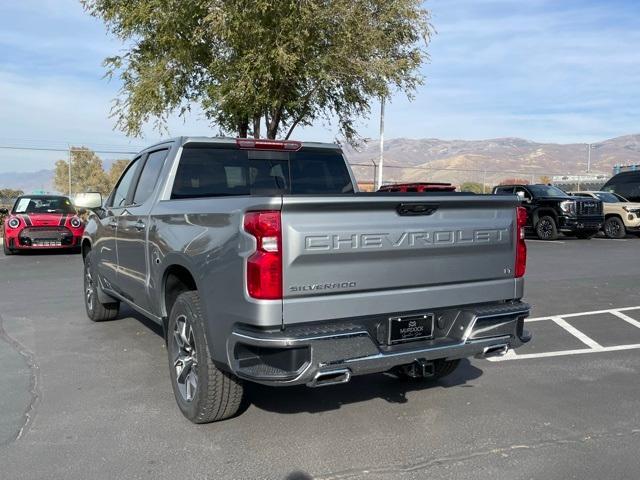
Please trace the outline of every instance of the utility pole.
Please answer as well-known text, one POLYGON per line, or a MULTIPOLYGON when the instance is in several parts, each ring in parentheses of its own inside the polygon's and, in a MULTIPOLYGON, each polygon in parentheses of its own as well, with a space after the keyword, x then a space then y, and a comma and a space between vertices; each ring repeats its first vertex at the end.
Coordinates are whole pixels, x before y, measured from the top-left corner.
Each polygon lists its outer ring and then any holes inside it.
POLYGON ((72 194, 71 170, 71 161, 72 157, 71 152, 71 146, 69 146, 68 155, 68 174, 69 194, 69 198, 71 198, 72 194))
POLYGON ((383 96, 381 99, 380 124, 380 140, 379 149, 380 147, 379 156, 379 162, 377 174, 377 183, 376 190, 380 189, 382 185, 383 173, 383 159, 384 137, 384 119, 385 99, 383 96))
POLYGON ((596 145, 589 143, 587 146, 588 152, 587 171, 587 173, 590 173, 591 165, 591 150, 596 148, 596 145))

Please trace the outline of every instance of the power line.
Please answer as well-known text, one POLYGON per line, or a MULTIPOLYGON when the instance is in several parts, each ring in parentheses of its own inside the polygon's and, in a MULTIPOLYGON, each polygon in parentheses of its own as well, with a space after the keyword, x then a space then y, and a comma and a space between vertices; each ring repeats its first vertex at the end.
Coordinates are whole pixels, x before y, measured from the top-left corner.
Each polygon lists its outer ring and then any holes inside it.
MULTIPOLYGON (((26 147, 10 146, 0 145, 0 149, 11 150, 43 151, 60 152, 78 151, 83 150, 80 148, 64 148, 42 147, 26 147)), ((133 155, 139 152, 137 151, 127 151, 105 150, 99 150, 89 149, 95 153, 112 154, 128 154, 133 155)))

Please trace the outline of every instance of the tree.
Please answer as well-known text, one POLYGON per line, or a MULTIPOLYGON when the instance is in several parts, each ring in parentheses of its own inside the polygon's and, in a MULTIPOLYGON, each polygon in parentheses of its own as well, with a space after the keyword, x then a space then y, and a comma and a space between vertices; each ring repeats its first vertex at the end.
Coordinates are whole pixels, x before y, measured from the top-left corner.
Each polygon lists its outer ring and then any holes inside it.
POLYGON ((3 188, 5 189, 0 189, 0 199, 14 199, 24 194, 25 193, 21 190, 17 189, 3 188))
MULTIPOLYGON (((110 192, 108 179, 103 169, 102 160, 91 150, 85 147, 72 147, 70 152, 71 158, 71 173, 72 181, 71 188, 73 193, 89 191, 95 191, 104 194, 110 192)), ((54 182, 54 187, 57 191, 68 193, 69 188, 68 161, 63 160, 59 160, 55 163, 54 182)))
POLYGON ((163 129, 167 116, 176 111, 182 115, 198 104, 208 119, 224 133, 267 138, 289 137, 297 125, 311 125, 316 120, 337 120, 340 131, 348 141, 355 141, 357 135, 354 122, 369 113, 371 100, 389 97, 394 89, 410 97, 423 78, 417 69, 428 57, 425 49, 432 33, 428 11, 421 7, 421 0, 252 0, 80 0, 88 13, 105 21, 108 29, 126 45, 124 53, 104 60, 108 76, 118 75, 123 83, 120 96, 115 100, 112 113, 118 127, 129 135, 140 136, 144 123, 154 119, 156 128, 163 129))
POLYGON ((483 193, 483 186, 481 183, 475 182, 465 182, 460 185, 460 191, 465 192, 471 192, 479 194, 483 193))
POLYGON ((112 190, 115 186, 120 177, 130 162, 130 160, 124 159, 118 159, 113 162, 107 174, 109 190, 112 190))
POLYGON ((548 175, 544 175, 540 177, 540 183, 545 184, 551 184, 552 182, 552 181, 551 177, 547 176, 548 175))

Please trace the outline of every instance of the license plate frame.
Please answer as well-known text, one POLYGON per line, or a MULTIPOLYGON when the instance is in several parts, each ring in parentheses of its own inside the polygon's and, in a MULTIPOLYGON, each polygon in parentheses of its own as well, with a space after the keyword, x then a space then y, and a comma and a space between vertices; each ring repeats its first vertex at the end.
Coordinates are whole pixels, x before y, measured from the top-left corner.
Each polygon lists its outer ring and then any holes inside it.
POLYGON ((390 317, 388 320, 388 328, 387 341, 388 345, 393 345, 415 341, 432 339, 434 335, 434 313, 422 313, 403 316, 390 317), (415 330, 420 326, 422 330, 415 330), (411 331, 406 331, 406 329, 414 329, 411 331))

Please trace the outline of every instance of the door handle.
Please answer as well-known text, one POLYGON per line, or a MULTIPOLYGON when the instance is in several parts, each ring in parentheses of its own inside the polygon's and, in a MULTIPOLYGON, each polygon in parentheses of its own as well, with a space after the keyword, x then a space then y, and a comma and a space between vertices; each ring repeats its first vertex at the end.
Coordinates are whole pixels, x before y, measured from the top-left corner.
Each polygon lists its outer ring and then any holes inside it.
POLYGON ((422 215, 426 216, 431 215, 440 207, 436 204, 420 203, 403 203, 398 205, 396 209, 399 215, 404 216, 417 216, 422 215))
POLYGON ((145 229, 146 226, 145 223, 140 220, 138 220, 135 225, 136 230, 140 231, 144 229, 145 229))

